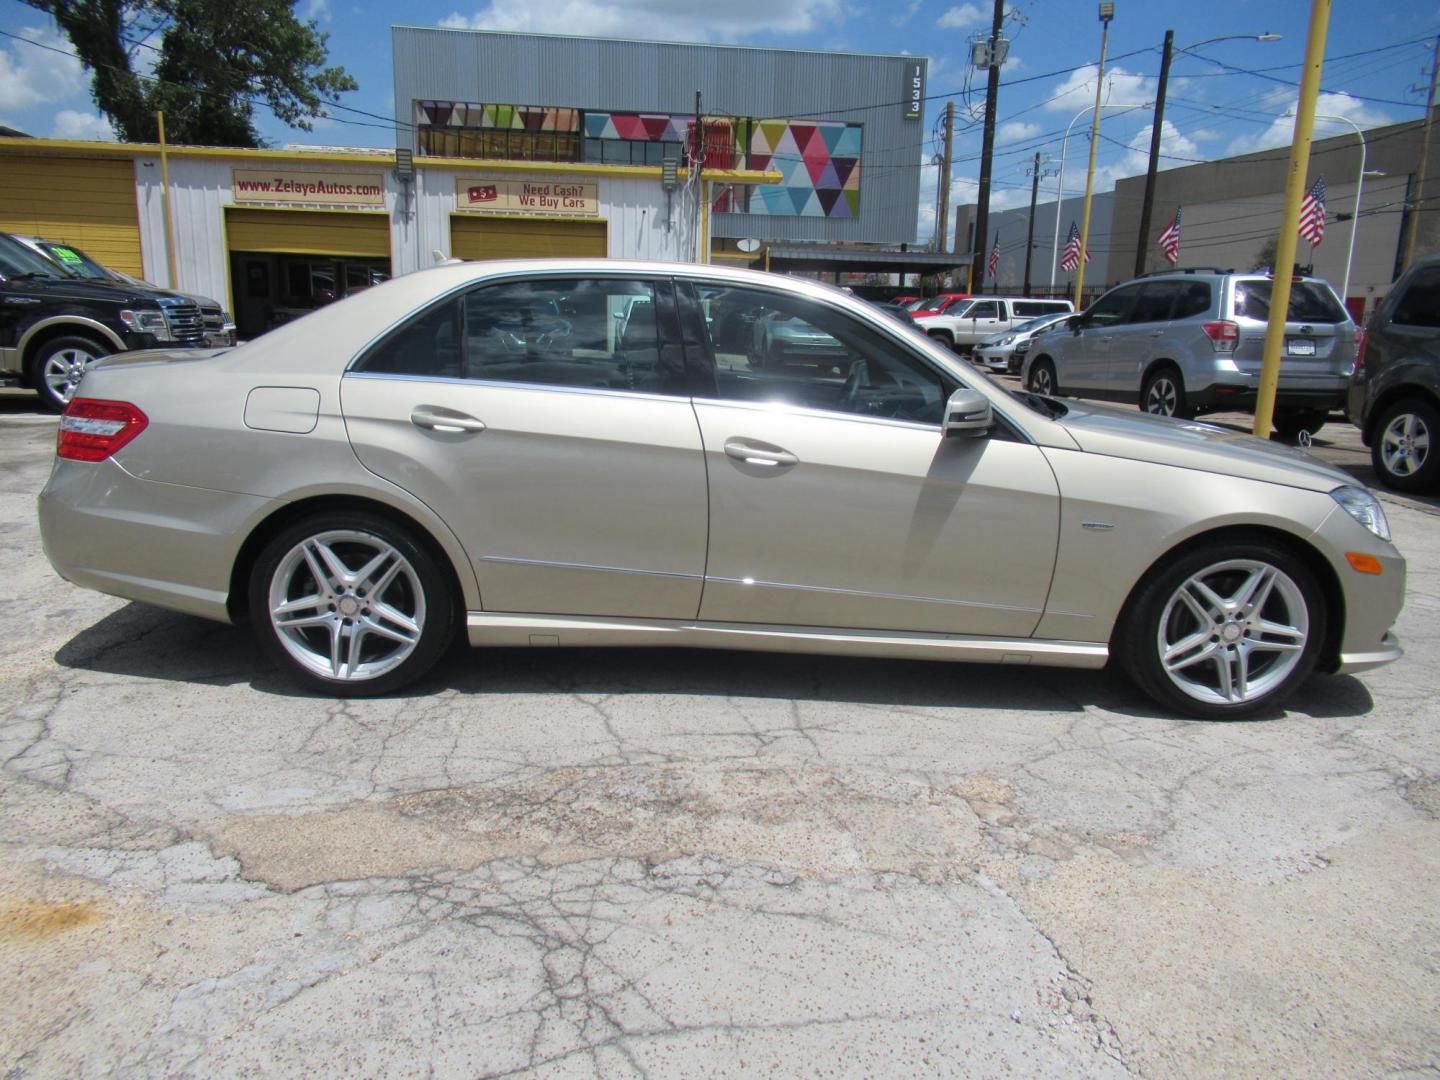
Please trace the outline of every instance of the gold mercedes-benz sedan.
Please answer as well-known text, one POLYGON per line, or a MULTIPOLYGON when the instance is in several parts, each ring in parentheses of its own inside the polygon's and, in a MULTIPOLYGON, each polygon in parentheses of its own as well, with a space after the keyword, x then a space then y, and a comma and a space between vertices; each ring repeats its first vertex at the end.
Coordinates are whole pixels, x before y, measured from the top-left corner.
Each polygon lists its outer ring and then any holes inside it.
POLYGON ((1219 428, 1005 390, 920 333, 841 291, 814 282, 706 266, 568 260, 455 264, 407 275, 325 308, 239 348, 211 353, 127 353, 104 360, 88 373, 62 418, 55 469, 38 503, 46 553, 62 577, 86 587, 219 620, 252 622, 265 652, 301 684, 338 696, 391 692, 427 672, 461 628, 474 646, 688 646, 1099 668, 1112 658, 1167 709, 1217 719, 1274 709, 1312 671, 1356 672, 1400 657, 1391 628, 1403 601, 1405 567, 1378 501, 1346 475, 1302 453, 1219 428))

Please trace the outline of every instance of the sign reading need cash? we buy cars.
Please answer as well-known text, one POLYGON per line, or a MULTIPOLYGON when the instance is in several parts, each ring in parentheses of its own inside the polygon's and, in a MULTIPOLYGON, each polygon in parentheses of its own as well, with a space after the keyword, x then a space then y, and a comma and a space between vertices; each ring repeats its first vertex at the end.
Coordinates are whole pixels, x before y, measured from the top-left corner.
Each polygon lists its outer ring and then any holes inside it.
POLYGON ((456 180, 457 209, 470 212, 591 217, 599 215, 598 184, 567 180, 519 180, 463 177, 456 180))

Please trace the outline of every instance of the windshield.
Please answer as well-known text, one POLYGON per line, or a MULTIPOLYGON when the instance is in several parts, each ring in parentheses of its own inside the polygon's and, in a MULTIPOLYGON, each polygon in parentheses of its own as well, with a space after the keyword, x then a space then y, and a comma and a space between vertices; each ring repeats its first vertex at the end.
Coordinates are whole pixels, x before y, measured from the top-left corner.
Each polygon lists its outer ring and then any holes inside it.
POLYGON ((64 244, 51 241, 40 240, 36 242, 43 251, 68 271, 77 276, 94 280, 108 281, 113 279, 109 271, 79 250, 64 244))
POLYGON ((935 312, 943 310, 947 304, 951 302, 952 298, 947 296, 937 296, 920 300, 912 310, 918 312, 935 312))
MULTIPOLYGON (((1325 283, 1318 281, 1294 281, 1291 286, 1287 320, 1293 322, 1338 323, 1350 320, 1348 314, 1325 283)), ((1248 279, 1236 281, 1234 292, 1234 315, 1268 321, 1273 284, 1271 279, 1248 279)))
POLYGON ((0 235, 0 273, 9 278, 28 276, 44 278, 60 279, 71 276, 58 265, 49 259, 37 254, 18 242, 6 236, 0 235))

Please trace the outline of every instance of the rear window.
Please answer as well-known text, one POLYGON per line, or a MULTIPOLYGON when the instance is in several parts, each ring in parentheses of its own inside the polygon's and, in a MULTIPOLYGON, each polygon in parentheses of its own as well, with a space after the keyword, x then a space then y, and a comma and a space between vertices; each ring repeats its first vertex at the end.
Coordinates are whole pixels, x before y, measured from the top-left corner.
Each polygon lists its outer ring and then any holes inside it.
POLYGON ((1417 272, 1395 306, 1392 321, 1397 324, 1433 328, 1440 327, 1440 267, 1430 267, 1417 272))
MULTIPOLYGON (((1317 282, 1301 281, 1292 283, 1287 320, 1294 322, 1339 323, 1349 321, 1350 317, 1327 286, 1317 282)), ((1244 317, 1265 321, 1269 318, 1273 282, 1267 279, 1238 280, 1234 287, 1234 315, 1244 317)))

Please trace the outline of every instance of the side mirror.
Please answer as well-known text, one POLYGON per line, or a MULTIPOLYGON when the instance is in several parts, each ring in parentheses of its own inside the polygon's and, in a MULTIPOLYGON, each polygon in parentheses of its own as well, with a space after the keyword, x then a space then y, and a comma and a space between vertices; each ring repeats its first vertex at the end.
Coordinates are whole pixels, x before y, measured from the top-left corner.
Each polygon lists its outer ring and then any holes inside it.
POLYGON ((1068 317, 1065 321, 1066 326, 1073 331, 1077 332, 1085 326, 1084 314, 1076 314, 1068 317))
POLYGON ((993 427, 992 408, 988 398, 978 391, 961 388, 952 394, 947 403, 943 431, 944 438, 957 437, 977 438, 986 436, 993 427))

